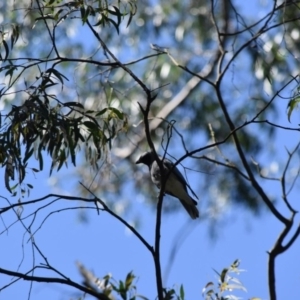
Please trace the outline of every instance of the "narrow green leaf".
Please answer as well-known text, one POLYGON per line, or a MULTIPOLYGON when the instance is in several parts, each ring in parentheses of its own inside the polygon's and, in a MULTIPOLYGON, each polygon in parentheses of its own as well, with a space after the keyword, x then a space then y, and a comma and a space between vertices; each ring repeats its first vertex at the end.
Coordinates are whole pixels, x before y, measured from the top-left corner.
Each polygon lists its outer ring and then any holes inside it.
POLYGON ((135 277, 132 272, 129 272, 126 277, 125 284, 125 288, 128 290, 130 287, 135 277))
POLYGON ((92 130, 98 129, 98 125, 91 121, 86 121, 82 123, 88 128, 92 130))
POLYGON ((71 158, 71 160, 74 166, 76 166, 76 159, 75 146, 72 138, 68 133, 68 141, 69 147, 71 158))
POLYGON ((288 107, 288 120, 290 123, 290 118, 292 113, 294 110, 298 105, 300 101, 300 97, 296 97, 291 100, 289 102, 287 107, 288 107))
POLYGON ((85 111, 85 114, 94 114, 96 112, 93 110, 89 110, 85 111))
POLYGON ((55 3, 56 0, 50 0, 47 4, 47 6, 51 6, 54 2, 55 3))
POLYGON ((101 17, 98 22, 96 22, 93 26, 95 27, 101 25, 102 25, 102 24, 104 20, 102 17, 101 17))
POLYGON ((84 107, 81 103, 75 102, 67 102, 63 104, 63 106, 72 107, 73 106, 78 107, 84 109, 84 107))
POLYGON ((117 16, 118 21, 118 25, 120 25, 121 21, 122 14, 118 8, 119 7, 114 6, 113 7, 115 11, 108 9, 108 12, 113 15, 117 16))
POLYGON ((40 171, 43 170, 43 159, 41 151, 42 150, 41 147, 42 148, 41 146, 39 150, 38 153, 39 167, 40 171))
POLYGON ((127 23, 126 28, 129 26, 132 20, 133 16, 134 15, 130 13, 129 18, 127 23))
POLYGON ((47 88, 52 87, 58 84, 59 83, 48 83, 50 84, 46 84, 41 86, 41 90, 45 91, 47 88))
POLYGON ((118 34, 119 34, 119 25, 112 19, 110 18, 106 19, 111 23, 113 24, 116 29, 118 34))
POLYGON ((57 79, 58 78, 62 85, 64 83, 63 80, 63 78, 67 80, 68 81, 69 81, 68 78, 61 73, 55 69, 54 68, 50 68, 44 73, 49 73, 54 75, 57 79))
MULTIPOLYGON (((56 143, 53 139, 49 139, 51 140, 49 141, 47 150, 51 157, 53 154, 54 147, 57 145, 56 143)), ((56 157, 54 154, 54 158, 56 157)))
POLYGON ((63 164, 66 160, 66 156, 65 149, 61 150, 61 151, 59 159, 59 164, 57 170, 58 171, 60 170, 63 164))
POLYGON ((34 148, 32 148, 32 149, 26 152, 25 155, 25 156, 23 160, 23 164, 25 164, 32 155, 34 150, 34 148))
POLYGON ((10 176, 8 171, 6 167, 5 174, 5 186, 7 190, 11 193, 12 193, 12 191, 9 185, 9 178, 10 176))
POLYGON ((108 109, 115 113, 120 120, 123 120, 124 118, 124 114, 119 110, 113 107, 109 107, 108 109))
POLYGON ((180 296, 181 300, 184 300, 185 295, 183 286, 181 283, 180 290, 180 296))
POLYGON ((238 268, 240 264, 240 260, 238 259, 237 259, 232 263, 231 268, 233 269, 237 269, 238 268))
POLYGON ((0 91, 0 98, 2 95, 2 91, 6 89, 5 88, 4 86, 0 91))
POLYGON ((55 15, 54 14, 54 19, 57 21, 59 17, 60 14, 62 14, 60 13, 64 11, 64 9, 59 9, 55 15))
POLYGON ((84 6, 81 6, 80 9, 82 24, 84 25, 86 21, 85 16, 85 10, 84 6))
POLYGON ((2 43, 5 49, 5 56, 3 60, 4 61, 6 61, 8 57, 9 53, 9 48, 7 43, 3 38, 2 43))
POLYGON ((226 275, 227 275, 229 269, 228 268, 224 268, 222 271, 221 275, 220 276, 220 280, 223 284, 224 283, 226 279, 226 275))
POLYGON ((98 116, 102 115, 106 112, 108 108, 105 108, 103 109, 96 114, 96 116, 98 116))
POLYGON ((21 165, 19 167, 19 183, 22 183, 24 179, 26 174, 25 167, 21 165))
POLYGON ((16 43, 19 37, 19 27, 18 25, 14 25, 13 23, 12 27, 11 42, 11 50, 16 43))
POLYGON ((127 28, 130 24, 132 20, 134 15, 136 14, 137 8, 136 4, 132 2, 129 2, 130 8, 131 6, 129 19, 126 26, 127 28))
POLYGON ((50 169, 49 176, 53 175, 52 174, 52 172, 56 163, 53 159, 52 162, 50 169))

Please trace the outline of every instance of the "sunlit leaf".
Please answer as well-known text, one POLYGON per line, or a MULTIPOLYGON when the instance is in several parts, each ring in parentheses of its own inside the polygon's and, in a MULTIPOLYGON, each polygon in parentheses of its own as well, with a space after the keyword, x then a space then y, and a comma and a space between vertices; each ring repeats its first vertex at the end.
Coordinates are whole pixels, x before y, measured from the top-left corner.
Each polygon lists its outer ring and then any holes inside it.
POLYGON ((113 19, 109 18, 108 21, 112 23, 116 29, 118 34, 119 34, 119 26, 113 19))
POLYGON ((228 268, 224 268, 221 273, 220 278, 220 280, 223 284, 226 280, 226 276, 229 270, 228 268))
POLYGON ((125 288, 128 289, 129 289, 135 277, 132 272, 129 272, 126 277, 125 282, 125 288))
POLYGON ((67 80, 68 82, 68 78, 61 73, 55 69, 53 68, 51 68, 45 71, 47 72, 44 73, 49 73, 54 75, 57 79, 58 78, 62 85, 64 83, 63 78, 67 80))
POLYGON ((183 285, 181 285, 180 288, 180 296, 181 300, 184 300, 185 298, 185 294, 183 285))
POLYGON ((132 20, 134 15, 136 14, 137 8, 137 7, 135 3, 130 1, 129 4, 131 8, 130 7, 130 12, 128 21, 126 26, 127 28, 130 24, 132 20))
POLYGON ((32 150, 26 152, 25 155, 25 157, 23 159, 23 164, 25 164, 32 155, 34 150, 34 148, 30 149, 32 150))
POLYGON ((209 287, 213 287, 214 285, 214 283, 212 282, 208 282, 202 290, 202 294, 204 294, 209 287))
POLYGON ((120 120, 123 120, 124 118, 124 114, 119 110, 113 107, 109 107, 108 109, 115 113, 120 120))
POLYGON ((88 128, 92 130, 98 129, 98 125, 95 123, 91 121, 86 121, 82 123, 88 128))
POLYGON ((108 9, 108 12, 113 15, 117 16, 117 21, 118 19, 117 25, 119 26, 121 22, 121 17, 122 15, 119 9, 115 6, 113 6, 113 7, 115 11, 108 9))
POLYGON ((4 47, 5 51, 5 55, 3 61, 6 61, 8 57, 9 53, 9 48, 7 43, 2 37, 2 43, 4 47))
POLYGON ((290 118, 292 113, 294 110, 298 105, 300 101, 300 97, 295 97, 297 98, 293 98, 293 99, 289 101, 287 108, 288 106, 288 119, 290 123, 290 118))
POLYGON ((104 114, 108 109, 109 108, 105 108, 103 109, 96 114, 96 116, 99 116, 104 114))
POLYGON ((11 43, 11 48, 13 48, 13 47, 16 43, 18 41, 19 35, 19 26, 15 24, 12 24, 12 28, 11 43))

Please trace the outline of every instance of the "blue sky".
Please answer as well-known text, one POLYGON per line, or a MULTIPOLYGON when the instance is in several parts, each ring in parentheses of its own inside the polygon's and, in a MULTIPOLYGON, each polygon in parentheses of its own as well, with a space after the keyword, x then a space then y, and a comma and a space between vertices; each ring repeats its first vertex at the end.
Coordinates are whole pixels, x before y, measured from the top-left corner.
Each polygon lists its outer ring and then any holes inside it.
MULTIPOLYGON (((241 292, 234 293, 246 299, 254 296, 268 299, 267 282, 267 252, 273 245, 282 227, 276 219, 268 213, 257 218, 241 209, 229 212, 224 224, 220 224, 217 237, 212 240, 208 232, 208 221, 193 221, 189 219, 185 211, 163 216, 162 229, 162 267, 164 275, 174 239, 179 230, 188 223, 189 233, 184 242, 178 251, 165 285, 170 288, 184 285, 187 299, 202 299, 201 292, 207 282, 217 280, 213 269, 219 271, 228 266, 236 259, 242 260, 240 268, 247 270, 239 275, 239 279, 247 289, 249 293, 241 292)), ((131 270, 137 277, 136 285, 139 293, 153 300, 156 296, 153 263, 151 255, 133 234, 129 233, 119 221, 115 220, 105 212, 99 215, 93 210, 88 213, 89 221, 86 225, 78 220, 78 213, 69 211, 55 214, 48 218, 41 229, 34 237, 52 266, 58 269, 73 280, 81 281, 76 265, 77 260, 100 277, 110 272, 116 280, 125 279, 126 274, 131 270)), ((16 224, 0 237, 4 246, 0 260, 0 267, 17 270, 20 264, 20 271, 30 269, 32 262, 32 253, 28 235, 24 235, 24 230, 20 224, 16 224)), ((300 241, 298 240, 289 251, 278 258, 276 266, 278 299, 297 299, 300 295, 299 289, 295 288, 299 285, 299 271, 300 263, 298 259, 300 241)), ((71 299, 72 291, 64 286, 41 283, 35 283, 32 290, 31 299, 71 299)), ((140 232, 152 245, 154 237, 155 213, 138 200, 134 209, 139 212, 143 222, 140 232)), ((1 292, 0 299, 24 298, 29 288, 28 284, 20 281, 12 287, 1 292)), ((38 176, 35 182, 39 184, 34 190, 30 199, 42 196, 49 190, 47 186, 47 174, 42 179, 38 176)), ((11 214, 2 218, 2 229, 4 221, 7 227, 13 218, 11 214)), ((1 285, 9 282, 8 277, 1 275, 0 280, 1 285)), ((53 210, 66 205, 62 203, 52 207, 53 210)), ((43 219, 42 215, 36 222, 36 229, 43 219)), ((43 262, 42 258, 36 257, 36 264, 43 262)), ((177 201, 170 197, 166 197, 165 201, 177 201)), ((51 276, 51 273, 42 272, 41 275, 51 276)), ((23 215, 27 212, 25 208, 23 215)))
MULTIPOLYGON (((242 260, 240 268, 247 270, 239 275, 239 279, 247 289, 247 293, 240 291, 233 293, 245 299, 253 297, 268 299, 267 268, 268 250, 273 246, 283 226, 269 212, 256 217, 240 208, 232 207, 222 222, 215 225, 219 227, 216 238, 212 239, 209 233, 210 220, 191 221, 183 210, 171 215, 164 215, 162 223, 161 260, 164 275, 167 269, 170 252, 178 233, 184 226, 188 226, 188 234, 177 253, 164 286, 178 288, 182 283, 185 289, 186 299, 202 299, 201 291, 207 282, 217 280, 213 269, 219 271, 228 266, 236 259, 242 260)), ((119 221, 114 219, 105 212, 97 215, 95 209, 88 212, 88 223, 80 223, 78 211, 67 211, 54 214, 47 218, 41 229, 35 235, 35 239, 51 265, 75 281, 82 282, 75 261, 78 261, 100 278, 110 272, 116 280, 123 280, 128 272, 132 271, 137 277, 136 283, 138 292, 152 300, 156 295, 154 265, 151 255, 133 234, 129 232, 119 221)), ((0 260, 0 267, 27 272, 34 264, 44 263, 41 257, 33 257, 31 246, 21 224, 17 223, 6 231, 3 229, 16 219, 12 212, 1 217, 1 233, 2 253, 0 260)), ((299 251, 300 247, 300 239, 289 250, 278 258, 276 267, 278 299, 299 299, 300 269, 299 251)), ((60 285, 34 283, 31 292, 31 299, 76 299, 73 289, 60 285)), ((134 202, 134 211, 138 213, 142 220, 140 232, 152 245, 154 240, 155 214, 136 194, 131 194, 134 202)), ((45 165, 45 171, 37 174, 28 174, 28 182, 32 183, 35 187, 28 199, 33 199, 43 196, 52 190, 49 184, 48 169, 45 165)), ((20 281, 0 293, 0 299, 25 299, 29 292, 30 284, 20 281)), ((282 157, 288 156, 285 147, 292 149, 296 142, 293 134, 277 134, 274 144, 282 157)), ((37 229, 50 211, 66 207, 62 200, 38 215, 33 228, 37 229)), ((63 193, 71 195, 76 183, 68 178, 63 185, 63 193)), ((278 121, 290 126, 285 115, 286 103, 279 102, 279 109, 283 113, 278 121)), ((281 193, 278 183, 271 183, 266 186, 269 192, 281 193)), ((5 189, 3 181, 0 181, 1 195, 15 201, 5 189)), ((0 287, 10 282, 8 277, 0 275, 0 287)), ((300 209, 296 187, 293 198, 300 209)), ((41 270, 38 274, 49 277, 53 274, 41 270)), ((196 187, 198 178, 191 178, 191 185, 196 187)), ((0 207, 7 206, 6 202, 2 198, 0 207)), ((292 118, 292 126, 297 126, 297 120, 292 118)), ((170 197, 166 197, 164 201, 177 201, 170 197)), ((23 216, 29 213, 26 207, 23 212, 23 216)), ((0 179, 5 175, 1 168, 0 179)), ((64 169, 61 174, 69 174, 64 169)), ((64 175, 58 177, 63 181, 64 175)), ((279 207, 285 208, 278 202, 279 207)), ((81 204, 76 202, 74 206, 81 204)))

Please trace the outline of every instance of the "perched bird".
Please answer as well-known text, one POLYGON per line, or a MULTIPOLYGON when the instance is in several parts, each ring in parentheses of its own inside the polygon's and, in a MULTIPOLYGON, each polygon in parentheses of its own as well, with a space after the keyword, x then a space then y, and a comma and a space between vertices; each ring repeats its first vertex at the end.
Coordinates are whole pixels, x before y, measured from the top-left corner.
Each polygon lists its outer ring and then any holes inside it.
MULTIPOLYGON (((196 206, 197 202, 192 198, 189 195, 187 191, 187 183, 183 176, 180 172, 168 158, 164 158, 162 162, 165 175, 169 174, 165 185, 165 193, 166 193, 179 199, 181 203, 187 211, 192 219, 195 219, 199 217, 199 212, 196 206), (169 173, 171 169, 172 171, 169 173)), ((152 182, 160 189, 161 185, 161 175, 159 166, 156 161, 153 152, 147 152, 142 154, 136 162, 136 164, 142 163, 148 166, 150 173, 152 182)), ((159 156, 159 159, 162 160, 162 157, 159 156)))

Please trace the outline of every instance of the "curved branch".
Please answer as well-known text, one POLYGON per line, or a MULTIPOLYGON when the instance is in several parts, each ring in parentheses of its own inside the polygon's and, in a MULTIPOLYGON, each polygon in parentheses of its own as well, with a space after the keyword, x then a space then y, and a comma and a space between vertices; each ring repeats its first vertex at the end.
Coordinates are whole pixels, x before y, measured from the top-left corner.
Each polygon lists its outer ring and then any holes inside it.
POLYGON ((93 199, 84 198, 82 197, 68 196, 56 194, 49 194, 43 197, 36 199, 28 201, 17 203, 12 204, 6 207, 0 208, 0 214, 1 214, 12 209, 21 205, 23 206, 32 204, 40 202, 52 197, 58 198, 55 200, 61 200, 59 199, 74 201, 74 200, 92 203, 98 202, 103 206, 104 210, 120 221, 122 223, 138 238, 151 253, 153 253, 153 249, 150 245, 139 233, 136 229, 119 216, 112 211, 102 200, 97 197, 90 191, 89 192, 93 194, 95 198, 93 199))
POLYGON ((284 240, 288 235, 289 234, 293 224, 294 224, 294 219, 295 213, 292 213, 292 216, 290 220, 289 219, 289 224, 285 226, 281 233, 279 235, 273 247, 270 252, 268 252, 269 256, 268 267, 268 272, 269 292, 270 298, 271 300, 275 300, 277 299, 276 290, 276 283, 275 262, 277 257, 284 252, 289 249, 299 236, 300 234, 300 223, 297 228, 297 229, 293 235, 290 239, 288 243, 284 246, 282 244, 284 240))
POLYGON ((220 90, 221 78, 219 78, 216 84, 216 91, 219 102, 225 117, 227 123, 232 133, 235 144, 239 155, 243 165, 249 177, 250 181, 255 189, 261 197, 262 199, 276 218, 286 225, 290 223, 288 219, 283 216, 275 207, 255 178, 255 177, 248 163, 241 145, 235 129, 236 129, 234 124, 228 112, 222 96, 220 90))
POLYGON ((104 294, 102 293, 98 293, 92 290, 73 281, 69 279, 65 279, 59 278, 50 277, 32 276, 18 272, 16 272, 0 268, 0 272, 1 274, 5 274, 13 277, 17 277, 26 281, 36 282, 57 283, 58 283, 74 287, 79 290, 89 295, 91 295, 100 300, 110 300, 110 298, 104 294))

